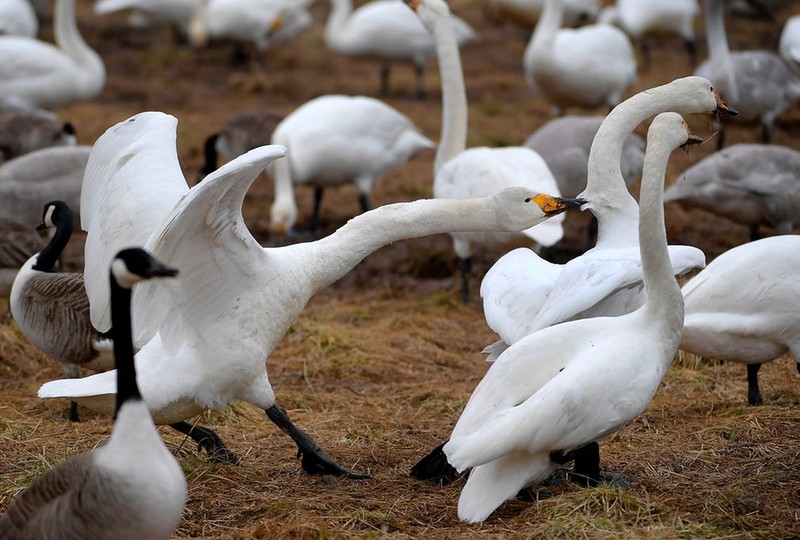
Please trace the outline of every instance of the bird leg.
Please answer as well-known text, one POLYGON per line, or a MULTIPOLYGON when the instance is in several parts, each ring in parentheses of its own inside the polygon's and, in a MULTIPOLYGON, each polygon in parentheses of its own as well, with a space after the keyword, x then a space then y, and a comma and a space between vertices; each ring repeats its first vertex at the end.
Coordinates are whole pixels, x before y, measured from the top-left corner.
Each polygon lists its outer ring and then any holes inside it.
POLYGON ((311 219, 310 230, 311 234, 317 233, 320 229, 320 215, 321 203, 323 195, 323 188, 320 186, 315 186, 314 191, 314 200, 311 219))
POLYGON ((417 83, 417 99, 421 101, 426 99, 427 96, 424 83, 424 66, 415 64, 414 67, 416 75, 417 83))
POLYGON ((387 61, 382 61, 380 68, 380 95, 383 97, 388 97, 390 89, 389 90, 390 82, 390 63, 387 61))
POLYGON ((460 476, 456 469, 449 464, 443 451, 443 447, 447 441, 439 445, 412 467, 410 472, 410 476, 419 480, 424 480, 441 485, 448 485, 455 481, 460 476))
POLYGON ((685 42, 685 46, 689 56, 690 61, 692 66, 697 66, 697 50, 696 43, 694 39, 686 39, 685 42))
POLYGON ((769 144, 771 141, 771 129, 769 124, 763 122, 762 127, 762 142, 765 144, 769 144))
POLYGON ((596 442, 592 442, 577 449, 568 452, 560 451, 555 451, 550 453, 550 459, 560 465, 566 464, 570 461, 574 461, 573 471, 569 476, 570 481, 579 485, 586 487, 596 487, 601 481, 600 465, 599 444, 596 442))
POLYGON ((748 390, 748 403, 753 406, 762 405, 763 400, 758 381, 758 373, 761 367, 761 363, 756 363, 754 364, 747 364, 748 390))
POLYGON ((181 421, 169 425, 173 428, 194 440, 197 444, 198 450, 205 450, 214 463, 223 464, 239 465, 239 459, 236 454, 230 451, 218 435, 211 429, 181 421))
POLYGON ((291 422, 285 409, 275 404, 265 411, 269 419, 292 438, 298 447, 297 457, 302 460, 302 467, 305 472, 312 475, 317 474, 324 474, 342 476, 357 480, 371 478, 366 474, 358 474, 343 468, 337 463, 307 434, 291 422))
POLYGON ((362 213, 370 210, 370 202, 369 195, 365 194, 361 193, 363 194, 359 194, 359 201, 362 213))
POLYGON ((471 270, 471 258, 459 258, 459 268, 461 280, 461 295, 464 302, 469 302, 469 296, 468 275, 471 270))

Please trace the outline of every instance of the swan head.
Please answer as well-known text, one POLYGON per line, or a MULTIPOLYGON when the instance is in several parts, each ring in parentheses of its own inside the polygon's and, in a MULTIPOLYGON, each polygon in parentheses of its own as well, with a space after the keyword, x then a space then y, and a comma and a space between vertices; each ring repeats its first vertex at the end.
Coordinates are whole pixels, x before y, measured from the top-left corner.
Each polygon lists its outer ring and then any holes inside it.
POLYGON ((432 31, 433 25, 442 17, 449 18, 450 10, 446 3, 442 0, 403 0, 408 6, 416 12, 425 26, 432 31))
POLYGON ((144 250, 140 248, 128 248, 118 252, 111 264, 110 271, 111 278, 119 287, 130 289, 138 282, 158 277, 173 277, 178 274, 178 270, 167 266, 157 260, 144 250))
POLYGON ((533 191, 528 188, 520 187, 513 187, 502 190, 494 195, 499 213, 501 223, 506 230, 516 232, 527 229, 542 222, 549 218, 564 212, 571 208, 577 208, 588 202, 583 199, 571 199, 559 197, 533 191))
POLYGON ((298 214, 298 210, 293 198, 276 198, 270 209, 271 221, 271 231, 280 241, 284 238, 287 232, 293 228, 297 220, 298 214))
POLYGON ((713 84, 707 78, 696 76, 690 76, 675 80, 663 86, 646 92, 658 91, 662 89, 667 90, 671 98, 671 109, 677 112, 691 114, 715 114, 719 116, 737 116, 737 112, 726 104, 713 84))
POLYGON ((690 146, 702 143, 703 139, 692 132, 690 128, 679 113, 667 112, 658 115, 653 121, 648 131, 648 145, 650 145, 654 139, 658 139, 668 143, 669 149, 686 148, 690 146))

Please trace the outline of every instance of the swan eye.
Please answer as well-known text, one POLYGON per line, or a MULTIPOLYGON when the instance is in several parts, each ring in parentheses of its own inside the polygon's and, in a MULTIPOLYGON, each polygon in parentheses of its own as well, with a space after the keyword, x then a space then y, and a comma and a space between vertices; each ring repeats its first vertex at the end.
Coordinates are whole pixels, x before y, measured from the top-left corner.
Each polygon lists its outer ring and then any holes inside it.
POLYGON ((527 203, 531 202, 531 198, 529 197, 528 196, 525 200, 526 204, 527 203))

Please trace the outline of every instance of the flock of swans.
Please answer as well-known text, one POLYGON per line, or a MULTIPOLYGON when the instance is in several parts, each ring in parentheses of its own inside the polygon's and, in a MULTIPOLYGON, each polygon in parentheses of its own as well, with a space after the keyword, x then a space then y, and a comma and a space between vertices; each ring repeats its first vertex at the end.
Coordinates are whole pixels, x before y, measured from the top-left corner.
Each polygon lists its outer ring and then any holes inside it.
MULTIPOLYGON (((493 1, 494 8, 536 20, 521 62, 529 88, 557 110, 611 108, 606 116, 562 116, 542 125, 522 146, 467 148, 468 104, 460 48, 480 37, 441 0, 374 0, 354 9, 350 0, 331 0, 323 42, 336 53, 381 60, 381 94, 389 95, 389 64, 410 61, 417 73, 417 96, 427 95, 422 76, 427 61, 438 60, 441 89, 441 131, 437 142, 426 136, 406 114, 374 97, 329 94, 313 98, 284 117, 271 111, 242 111, 206 141, 200 181, 189 187, 177 153, 178 118, 158 111, 141 112, 111 126, 89 146, 77 146, 75 130, 46 109, 97 97, 106 83, 104 62, 79 34, 74 0, 55 0, 53 45, 36 39, 34 4, 15 0, 0 7, 0 94, 0 187, 0 264, 13 270, 0 284, 17 326, 34 345, 62 364, 66 377, 41 384, 38 398, 71 400, 70 419, 77 421, 77 404, 115 418, 107 444, 55 466, 16 498, 0 517, 1 538, 168 538, 179 523, 188 495, 184 474, 154 427, 165 424, 192 438, 216 462, 238 464, 238 457, 213 430, 191 423, 196 415, 244 401, 257 407, 296 444, 304 472, 363 480, 371 476, 345 468, 288 417, 269 380, 269 357, 316 293, 337 281, 378 248, 402 240, 448 232, 459 260, 462 298, 469 300, 470 261, 477 244, 505 251, 481 280, 480 294, 485 322, 500 338, 485 349, 490 366, 445 440, 411 469, 412 477, 444 483, 468 471, 456 512, 469 523, 485 521, 501 505, 571 462, 570 480, 587 487, 604 482, 598 444, 640 415, 650 403, 678 350, 747 364, 749 404, 763 403, 757 375, 761 364, 789 354, 800 365, 800 289, 794 276, 800 246, 793 230, 800 208, 800 151, 768 144, 734 145, 714 153, 687 170, 665 191, 669 155, 700 142, 681 115, 705 115, 718 121, 737 116, 760 123, 767 143, 777 116, 800 97, 800 22, 788 20, 777 52, 728 50, 721 0, 705 0, 709 59, 692 74, 628 96, 638 70, 632 39, 642 44, 649 33, 670 32, 685 41, 694 63, 697 1, 643 2, 620 0, 601 14, 597 1, 493 1), (362 212, 332 233, 312 241, 264 247, 253 237, 241 213, 245 196, 263 170, 275 180, 269 227, 283 241, 299 221, 294 187, 314 186, 311 230, 319 233, 323 189, 347 183, 355 184, 362 212), (752 241, 727 252, 708 264, 700 248, 667 244, 664 202, 703 208, 750 227, 752 241), (430 198, 372 207, 370 194, 387 171, 402 167, 417 153, 435 150, 430 198), (569 209, 588 211, 596 218, 596 243, 563 265, 550 262, 539 251, 562 240, 564 217, 569 209), (86 231, 84 272, 60 272, 59 259, 77 227, 86 231), (567 29, 564 21, 597 17, 606 21, 567 29), (46 245, 33 233, 34 225, 52 232, 46 245), (633 131, 652 117, 645 142, 633 131), (642 176, 638 204, 627 187, 642 176), (761 225, 773 227, 778 236, 758 239, 761 225), (675 277, 697 272, 682 288, 675 277), (80 379, 81 366, 98 372, 80 379)), ((150 21, 168 21, 196 49, 225 37, 252 44, 260 53, 312 25, 308 0, 97 0, 97 16, 126 9, 150 21)))

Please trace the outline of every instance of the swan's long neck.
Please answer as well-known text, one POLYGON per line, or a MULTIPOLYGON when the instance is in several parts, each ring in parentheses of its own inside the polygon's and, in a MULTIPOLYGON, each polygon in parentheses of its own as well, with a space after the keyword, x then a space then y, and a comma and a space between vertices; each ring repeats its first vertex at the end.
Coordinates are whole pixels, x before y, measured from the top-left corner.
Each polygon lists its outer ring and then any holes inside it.
POLYGON ((442 99, 443 105, 441 135, 435 158, 434 169, 434 174, 448 161, 466 149, 468 117, 467 99, 464 78, 456 36, 449 16, 436 18, 433 31, 435 40, 442 87, 442 99))
POLYGON ((105 70, 102 61, 97 53, 89 47, 83 38, 77 25, 75 0, 56 0, 54 16, 55 43, 76 63, 89 69, 96 75, 104 76, 105 70))
POLYGON ((313 270, 312 283, 315 292, 337 281, 368 255, 385 245, 401 240, 449 232, 485 230, 505 230, 500 218, 504 213, 494 197, 480 199, 429 199, 386 205, 357 216, 329 236, 312 243, 294 245, 293 249, 308 251, 302 255, 313 270))
POLYGON ((134 359, 130 311, 131 295, 131 290, 120 286, 112 275, 110 279, 111 295, 111 313, 113 332, 113 345, 117 371, 117 401, 116 408, 117 414, 124 403, 130 400, 141 400, 141 395, 137 384, 134 359))
POLYGON ((341 33, 344 29, 348 18, 352 11, 352 4, 351 0, 330 0, 331 10, 328 16, 325 26, 325 39, 328 44, 334 44, 339 42, 341 37, 341 33))
POLYGON ((55 265, 69 241, 71 237, 73 225, 73 220, 66 217, 62 217, 60 222, 56 226, 55 233, 51 239, 38 255, 35 263, 32 268, 39 271, 46 272, 53 272, 55 265))
MULTIPOLYGON (((279 215, 281 220, 285 220, 287 216, 297 216, 297 211, 291 169, 291 161, 292 155, 290 154, 271 163, 271 173, 273 177, 274 187, 274 199, 272 212, 273 216, 279 215)), ((277 144, 283 144, 289 147, 280 134, 272 141, 277 144)), ((285 223, 286 228, 291 228, 295 223, 285 223)))
POLYGON ((657 320, 667 321, 671 329, 677 321, 683 321, 684 311, 683 298, 680 289, 674 277, 668 252, 664 214, 663 197, 665 172, 670 155, 673 149, 663 141, 649 137, 644 163, 642 187, 640 199, 639 238, 646 303, 646 313, 657 320))
POLYGON ((541 14, 527 45, 525 51, 526 65, 531 55, 536 55, 538 51, 548 50, 554 47, 556 36, 562 25, 564 12, 564 7, 561 0, 545 0, 541 14))
POLYGON ((722 0, 706 0, 705 7, 705 22, 709 52, 709 61, 713 67, 712 72, 718 80, 716 81, 726 98, 735 103, 738 98, 735 81, 735 75, 724 23, 724 5, 722 0))

